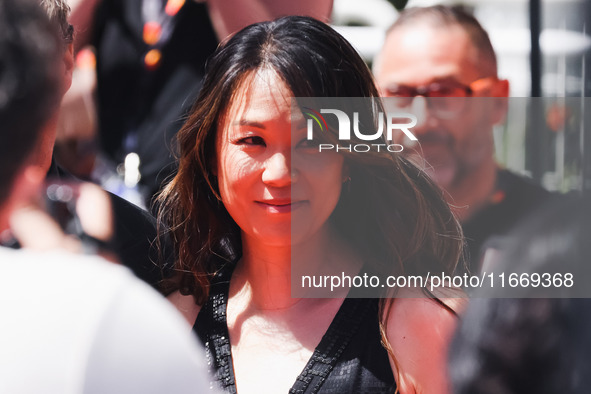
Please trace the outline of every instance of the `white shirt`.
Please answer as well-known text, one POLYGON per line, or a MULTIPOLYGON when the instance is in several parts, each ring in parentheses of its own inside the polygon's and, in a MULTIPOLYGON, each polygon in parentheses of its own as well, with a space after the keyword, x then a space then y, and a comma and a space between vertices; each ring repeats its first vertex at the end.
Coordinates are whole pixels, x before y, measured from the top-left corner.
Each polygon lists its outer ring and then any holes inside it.
POLYGON ((0 393, 198 393, 210 390, 203 352, 186 322, 172 305, 148 286, 135 278, 129 270, 96 257, 69 254, 64 252, 39 253, 26 250, 11 250, 0 246, 0 393))

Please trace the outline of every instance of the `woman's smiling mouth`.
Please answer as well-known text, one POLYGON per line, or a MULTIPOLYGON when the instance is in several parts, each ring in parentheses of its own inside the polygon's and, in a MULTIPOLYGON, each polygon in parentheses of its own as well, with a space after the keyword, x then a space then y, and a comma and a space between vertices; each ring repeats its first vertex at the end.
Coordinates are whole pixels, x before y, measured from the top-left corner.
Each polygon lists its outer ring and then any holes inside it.
POLYGON ((255 203, 270 213, 289 213, 307 204, 307 200, 302 200, 294 201, 290 199, 271 199, 269 200, 255 201, 255 203))

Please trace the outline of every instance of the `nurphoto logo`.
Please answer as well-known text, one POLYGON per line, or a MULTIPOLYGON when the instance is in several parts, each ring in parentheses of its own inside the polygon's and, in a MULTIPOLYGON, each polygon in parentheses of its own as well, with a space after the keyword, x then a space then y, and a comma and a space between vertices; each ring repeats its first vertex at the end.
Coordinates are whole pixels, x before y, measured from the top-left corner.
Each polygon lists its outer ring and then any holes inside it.
POLYGON ((361 133, 359 125, 359 112, 353 112, 353 122, 345 111, 334 109, 321 109, 318 111, 308 107, 304 107, 305 112, 303 112, 307 119, 307 140, 313 140, 315 124, 321 133, 327 132, 329 128, 326 120, 322 114, 328 114, 336 116, 338 123, 338 136, 339 144, 334 144, 322 143, 318 145, 319 152, 331 150, 339 152, 345 150, 352 152, 368 152, 372 150, 379 151, 384 149, 390 152, 402 152, 403 146, 399 144, 390 143, 393 139, 393 133, 396 131, 401 131, 411 140, 416 141, 417 139, 410 130, 412 127, 416 126, 418 120, 415 115, 408 113, 386 113, 385 117, 381 111, 378 115, 377 130, 371 134, 361 133), (357 139, 363 141, 378 141, 384 137, 384 128, 386 132, 385 139, 388 143, 350 144, 352 132, 357 139))

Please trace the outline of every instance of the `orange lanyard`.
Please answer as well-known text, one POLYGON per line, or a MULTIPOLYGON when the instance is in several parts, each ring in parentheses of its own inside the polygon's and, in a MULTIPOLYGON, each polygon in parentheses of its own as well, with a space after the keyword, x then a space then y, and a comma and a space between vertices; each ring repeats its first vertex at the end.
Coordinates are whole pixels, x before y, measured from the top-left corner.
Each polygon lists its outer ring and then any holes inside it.
POLYGON ((146 67, 151 70, 155 69, 159 66, 162 56, 161 47, 167 42, 171 35, 173 26, 172 24, 173 20, 187 0, 167 0, 163 9, 162 6, 162 0, 143 0, 142 5, 142 15, 144 23, 143 28, 143 41, 147 44, 149 48, 144 57, 144 63, 146 67))

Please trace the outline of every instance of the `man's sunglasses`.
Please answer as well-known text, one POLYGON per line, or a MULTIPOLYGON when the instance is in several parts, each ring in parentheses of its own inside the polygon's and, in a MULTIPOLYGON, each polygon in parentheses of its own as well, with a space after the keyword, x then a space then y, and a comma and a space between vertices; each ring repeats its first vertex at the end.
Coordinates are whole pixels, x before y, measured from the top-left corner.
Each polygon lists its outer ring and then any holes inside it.
POLYGON ((385 97, 394 98, 393 103, 396 107, 403 108, 409 107, 417 96, 432 98, 432 100, 427 100, 429 107, 433 111, 435 116, 442 118, 451 118, 456 116, 465 109, 467 101, 466 98, 474 96, 474 93, 490 86, 492 82, 498 81, 496 77, 485 77, 472 82, 468 85, 463 84, 454 80, 448 80, 433 82, 424 86, 413 87, 405 85, 393 84, 389 85, 385 90, 385 97))

